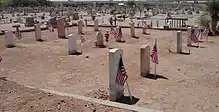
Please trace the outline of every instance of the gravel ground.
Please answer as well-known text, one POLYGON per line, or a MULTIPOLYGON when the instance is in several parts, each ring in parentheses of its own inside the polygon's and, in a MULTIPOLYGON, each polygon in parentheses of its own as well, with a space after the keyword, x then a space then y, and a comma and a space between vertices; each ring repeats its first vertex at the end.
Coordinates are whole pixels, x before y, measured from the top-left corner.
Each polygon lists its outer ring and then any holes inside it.
MULTIPOLYGON (((84 30, 86 42, 82 47, 83 51, 83 55, 71 56, 68 55, 68 47, 67 40, 57 38, 57 32, 53 33, 46 31, 42 31, 42 35, 47 40, 44 42, 36 42, 34 39, 34 32, 26 33, 22 33, 24 37, 22 40, 16 40, 17 47, 9 49, 4 49, 4 39, 0 37, 0 54, 3 59, 0 65, 0 76, 4 76, 13 81, 19 84, 32 86, 37 88, 41 88, 82 95, 99 98, 107 98, 106 91, 108 94, 109 69, 108 56, 109 48, 122 48, 124 51, 124 63, 129 76, 128 81, 133 96, 140 99, 135 105, 158 110, 163 110, 167 112, 201 112, 219 112, 219 54, 218 50, 219 46, 219 40, 218 36, 213 37, 209 37, 209 41, 205 43, 205 37, 200 44, 200 48, 191 47, 191 54, 187 55, 189 49, 186 45, 187 32, 183 32, 183 50, 184 54, 176 54, 176 31, 168 31, 148 30, 152 35, 143 35, 140 30, 136 30, 136 36, 140 37, 139 39, 131 38, 130 35, 130 29, 122 29, 126 42, 124 43, 116 43, 114 38, 110 38, 108 45, 108 48, 95 48, 94 46, 96 31, 95 33, 91 27, 84 30), (157 37, 158 45, 159 64, 157 66, 157 72, 161 77, 156 80, 145 78, 140 76, 140 49, 141 45, 149 44, 152 48, 155 38, 157 37), (101 97, 95 92, 100 90, 101 97)), ((79 53, 80 51, 79 39, 76 26, 68 29, 78 40, 79 53)), ((108 28, 100 28, 103 33, 110 29, 108 28)), ((155 73, 153 70, 154 66, 151 62, 151 73, 155 73)), ((127 90, 125 89, 125 95, 127 95, 127 90)))
POLYGON ((63 97, 55 95, 50 93, 46 93, 36 89, 30 89, 11 81, 9 81, 5 78, 1 77, 0 80, 0 111, 3 112, 123 112, 127 110, 124 110, 105 106, 87 102, 86 101, 78 100, 73 98, 67 97, 63 97))

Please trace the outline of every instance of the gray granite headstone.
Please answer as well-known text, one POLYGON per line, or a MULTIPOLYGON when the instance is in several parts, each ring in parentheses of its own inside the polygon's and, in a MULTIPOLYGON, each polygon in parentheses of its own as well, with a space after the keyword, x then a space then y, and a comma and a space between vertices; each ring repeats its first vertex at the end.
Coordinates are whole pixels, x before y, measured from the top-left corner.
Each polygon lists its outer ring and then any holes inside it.
POLYGON ((34 26, 34 17, 28 17, 26 18, 26 22, 25 26, 29 27, 34 26))

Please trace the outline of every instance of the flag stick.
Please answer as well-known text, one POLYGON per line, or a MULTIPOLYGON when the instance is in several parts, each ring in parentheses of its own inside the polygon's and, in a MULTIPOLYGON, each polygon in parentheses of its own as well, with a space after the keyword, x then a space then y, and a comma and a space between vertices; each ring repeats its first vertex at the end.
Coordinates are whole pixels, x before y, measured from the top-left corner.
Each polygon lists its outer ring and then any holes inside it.
POLYGON ((208 40, 208 34, 206 37, 206 43, 208 40))
POLYGON ((154 74, 156 79, 157 76, 156 73, 157 75, 156 70, 156 63, 154 63, 154 74))
POLYGON ((189 53, 190 55, 191 46, 190 44, 189 47, 189 53))
POLYGON ((67 32, 69 36, 69 30, 67 26, 67 32))
POLYGON ((126 81, 126 83, 128 91, 131 101, 132 101, 132 97, 130 89, 128 83, 128 81, 126 81))
POLYGON ((82 43, 80 43, 81 51, 82 54, 82 43))
MULTIPOLYGON (((155 69, 154 67, 154 73, 156 74, 154 74, 156 79, 157 75, 156 70, 156 61, 154 64, 155 69)), ((157 48, 157 39, 155 39, 155 42, 157 48)), ((157 50, 157 52, 158 52, 158 51, 157 50)))

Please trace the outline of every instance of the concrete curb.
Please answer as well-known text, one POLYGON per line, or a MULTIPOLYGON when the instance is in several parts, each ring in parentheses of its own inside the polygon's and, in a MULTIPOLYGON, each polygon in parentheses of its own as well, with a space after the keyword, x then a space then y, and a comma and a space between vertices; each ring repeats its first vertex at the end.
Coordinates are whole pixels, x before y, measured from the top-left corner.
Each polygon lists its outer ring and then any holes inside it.
POLYGON ((120 103, 113 102, 106 100, 102 100, 94 98, 82 96, 69 93, 64 93, 52 90, 45 89, 41 89, 30 86, 25 86, 32 89, 36 89, 46 92, 57 95, 62 96, 72 97, 73 98, 86 101, 93 103, 95 103, 111 107, 119 108, 121 109, 130 110, 136 112, 163 112, 163 111, 151 109, 140 107, 135 106, 131 105, 124 104, 120 103))

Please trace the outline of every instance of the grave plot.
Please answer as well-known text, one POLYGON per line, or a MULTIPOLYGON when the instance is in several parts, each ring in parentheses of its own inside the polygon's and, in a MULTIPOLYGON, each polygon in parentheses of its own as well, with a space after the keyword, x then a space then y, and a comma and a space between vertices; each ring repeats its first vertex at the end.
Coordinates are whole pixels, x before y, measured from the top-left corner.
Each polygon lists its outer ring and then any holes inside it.
MULTIPOLYGON (((46 38, 46 42, 36 42, 34 32, 28 33, 24 33, 24 38, 20 40, 16 40, 16 47, 8 49, 4 48, 4 36, 0 36, 0 45, 1 55, 3 59, 0 65, 1 75, 22 85, 26 85, 63 92, 71 93, 104 99, 107 99, 106 91, 109 95, 109 48, 119 48, 123 49, 124 65, 127 71, 129 85, 133 96, 140 100, 135 105, 143 107, 152 108, 157 110, 172 111, 183 111, 187 108, 187 111, 216 111, 218 108, 218 101, 217 97, 219 97, 218 84, 219 76, 217 75, 219 70, 218 59, 219 54, 217 52, 219 39, 216 37, 209 38, 209 42, 203 43, 200 44, 200 48, 191 47, 191 55, 177 54, 177 31, 169 31, 147 30, 151 35, 144 35, 140 29, 135 29, 135 35, 140 39, 132 38, 130 34, 130 28, 122 29, 123 36, 126 42, 122 43, 119 43, 111 36, 107 44, 107 48, 99 48, 95 46, 96 38, 96 33, 93 27, 83 28, 85 40, 87 41, 82 45, 82 55, 68 55, 68 40, 58 38, 57 29, 53 32, 46 31, 42 31, 42 37, 46 38), (150 49, 152 50, 155 37, 157 40, 159 63, 157 66, 157 74, 158 78, 156 80, 150 77, 142 77, 140 70, 140 49, 142 45, 150 45, 150 49)), ((80 51, 80 36, 78 33, 78 27, 71 27, 68 34, 72 33, 77 40, 79 53, 80 51)), ((188 53, 187 40, 187 32, 182 32, 182 52, 188 53)), ((103 34, 111 29, 99 27, 99 29, 103 34)), ((150 73, 154 74, 154 65, 151 61, 151 66, 150 73)), ((127 90, 125 86, 125 95, 127 96, 127 90)))

